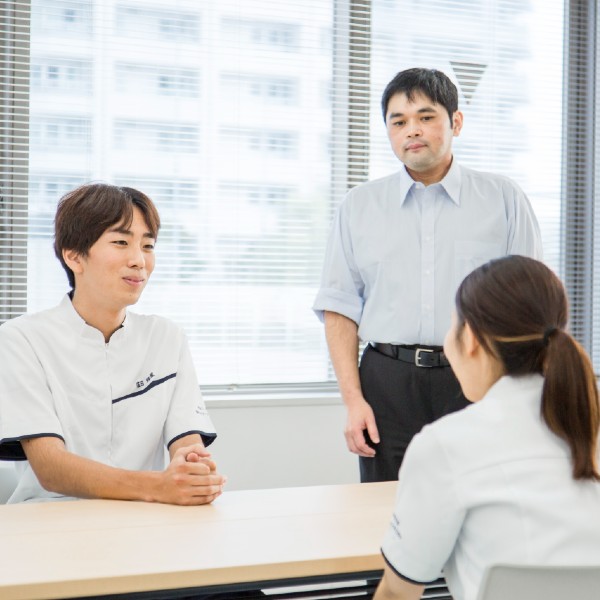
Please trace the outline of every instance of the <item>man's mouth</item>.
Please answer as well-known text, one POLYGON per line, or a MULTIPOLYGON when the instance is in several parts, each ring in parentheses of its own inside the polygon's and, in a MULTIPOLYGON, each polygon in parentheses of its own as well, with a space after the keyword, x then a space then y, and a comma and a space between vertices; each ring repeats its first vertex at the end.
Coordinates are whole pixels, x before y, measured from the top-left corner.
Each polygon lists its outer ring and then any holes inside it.
POLYGON ((123 280, 127 283, 133 286, 138 286, 144 283, 145 279, 144 278, 134 277, 124 277, 123 280))

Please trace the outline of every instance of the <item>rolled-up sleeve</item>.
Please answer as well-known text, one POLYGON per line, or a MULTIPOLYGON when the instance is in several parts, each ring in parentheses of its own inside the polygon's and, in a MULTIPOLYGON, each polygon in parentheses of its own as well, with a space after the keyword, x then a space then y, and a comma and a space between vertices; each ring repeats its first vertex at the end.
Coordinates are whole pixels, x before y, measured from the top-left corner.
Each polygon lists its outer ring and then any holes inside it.
POLYGON ((364 284, 356 264, 353 252, 351 231, 349 226, 348 211, 348 204, 347 199, 340 206, 335 216, 326 249, 320 287, 313 305, 313 309, 318 318, 323 322, 323 311, 331 311, 341 314, 359 324, 361 319, 364 302, 363 296, 364 284))
POLYGON ((399 474, 399 483, 395 508, 390 526, 382 543, 382 553, 389 566, 402 578, 415 583, 429 583, 439 577, 455 546, 465 515, 465 510, 460 505, 451 470, 445 457, 443 449, 431 432, 426 429, 416 436, 410 444, 399 474))
POLYGON ((512 187, 512 195, 504 200, 508 201, 509 211, 509 231, 508 250, 507 254, 513 254, 527 256, 539 260, 543 260, 543 251, 541 235, 538 222, 529 200, 521 188, 511 181, 512 187))

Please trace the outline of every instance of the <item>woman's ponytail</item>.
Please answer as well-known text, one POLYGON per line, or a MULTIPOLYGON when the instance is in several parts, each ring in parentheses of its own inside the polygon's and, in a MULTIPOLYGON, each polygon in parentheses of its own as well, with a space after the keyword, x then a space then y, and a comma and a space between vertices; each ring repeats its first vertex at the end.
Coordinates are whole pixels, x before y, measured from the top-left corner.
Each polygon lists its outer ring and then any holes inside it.
POLYGON ((551 431, 568 443, 571 451, 574 479, 580 480, 589 479, 600 481, 600 474, 598 470, 598 434, 600 427, 600 412, 596 379, 590 360, 580 344, 565 331, 555 328, 550 335, 545 335, 546 354, 544 362, 544 372, 545 380, 543 389, 541 411, 544 420, 551 431))

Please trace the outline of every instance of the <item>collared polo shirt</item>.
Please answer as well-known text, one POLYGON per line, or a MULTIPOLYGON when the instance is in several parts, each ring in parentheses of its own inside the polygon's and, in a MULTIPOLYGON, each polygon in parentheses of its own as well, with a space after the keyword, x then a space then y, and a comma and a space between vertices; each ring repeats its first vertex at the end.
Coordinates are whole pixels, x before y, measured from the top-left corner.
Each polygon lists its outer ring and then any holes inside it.
MULTIPOLYGON (((208 415, 200 392, 187 341, 182 331, 167 319, 128 312, 122 327, 114 332, 107 344, 101 331, 88 325, 76 312, 67 295, 60 305, 50 310, 13 319, 0 327, 0 455, 6 458, 25 459, 19 440, 52 435, 64 440, 67 451, 108 465, 131 470, 161 470, 165 468, 166 448, 177 439, 191 433, 200 433, 206 446, 216 438, 215 429, 208 415)), ((10 502, 52 498, 58 496, 41 488, 29 464, 20 464, 21 478, 10 502)))

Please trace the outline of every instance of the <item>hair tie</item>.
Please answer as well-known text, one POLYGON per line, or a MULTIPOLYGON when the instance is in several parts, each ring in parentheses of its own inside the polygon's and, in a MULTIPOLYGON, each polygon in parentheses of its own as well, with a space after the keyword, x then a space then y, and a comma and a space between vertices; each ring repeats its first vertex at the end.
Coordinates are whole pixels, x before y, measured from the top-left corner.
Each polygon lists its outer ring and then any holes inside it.
POLYGON ((544 346, 548 346, 550 338, 558 329, 553 326, 551 326, 545 329, 543 336, 543 342, 544 346))

